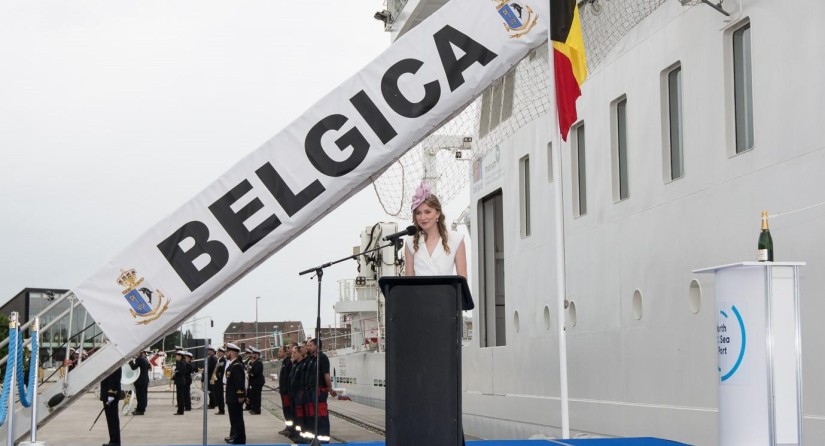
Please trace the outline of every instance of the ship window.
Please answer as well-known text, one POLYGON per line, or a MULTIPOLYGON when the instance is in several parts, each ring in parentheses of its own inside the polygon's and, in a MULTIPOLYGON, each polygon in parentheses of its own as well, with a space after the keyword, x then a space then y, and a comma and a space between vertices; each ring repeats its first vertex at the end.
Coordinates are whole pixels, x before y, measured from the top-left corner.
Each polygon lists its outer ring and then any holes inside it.
POLYGON ((499 190, 479 201, 479 221, 480 255, 478 256, 480 276, 479 316, 480 326, 480 347, 505 346, 506 342, 505 283, 503 212, 503 196, 501 190, 499 190))
POLYGON ((622 201, 629 197, 628 163, 627 148, 627 99, 625 95, 611 103, 612 129, 611 139, 613 148, 612 153, 613 190, 614 202, 622 201))
POLYGON ((574 207, 574 214, 577 216, 585 215, 587 211, 586 179, 585 146, 585 125, 582 123, 575 128, 572 144, 572 158, 573 185, 572 189, 574 197, 573 201, 574 207))
POLYGON ((515 70, 511 70, 509 73, 495 81, 484 93, 482 97, 480 117, 479 136, 482 138, 494 130, 498 125, 511 117, 513 112, 513 102, 515 90, 515 70))
POLYGON ((531 229, 530 197, 530 169, 529 156, 525 156, 519 161, 520 186, 519 190, 520 200, 520 214, 521 236, 524 237, 530 236, 531 229))
POLYGON ((752 71, 750 22, 745 24, 732 33, 733 54, 734 105, 736 146, 736 154, 752 149, 754 142, 752 96, 752 71))
POLYGON ((663 140, 665 168, 665 178, 667 182, 684 177, 683 131, 682 116, 682 84, 681 65, 677 63, 664 71, 662 76, 663 84, 663 140))

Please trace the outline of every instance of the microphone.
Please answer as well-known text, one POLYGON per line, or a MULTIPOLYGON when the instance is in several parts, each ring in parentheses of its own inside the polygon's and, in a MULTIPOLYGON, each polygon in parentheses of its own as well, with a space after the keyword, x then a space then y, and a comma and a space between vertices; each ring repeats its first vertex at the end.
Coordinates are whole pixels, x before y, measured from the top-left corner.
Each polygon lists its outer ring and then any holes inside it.
POLYGON ((384 237, 383 240, 388 241, 392 241, 404 236, 414 235, 416 231, 416 227, 411 225, 404 230, 384 237))

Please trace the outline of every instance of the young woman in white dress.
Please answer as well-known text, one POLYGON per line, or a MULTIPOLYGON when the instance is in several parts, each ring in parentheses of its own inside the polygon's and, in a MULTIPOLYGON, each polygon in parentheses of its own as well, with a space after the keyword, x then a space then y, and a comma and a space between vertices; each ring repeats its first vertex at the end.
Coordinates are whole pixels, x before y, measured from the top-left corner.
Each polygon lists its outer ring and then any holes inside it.
POLYGON ((406 276, 458 275, 467 278, 467 264, 465 246, 462 233, 447 230, 445 220, 440 201, 430 190, 426 183, 422 183, 418 188, 412 200, 413 222, 417 230, 411 243, 406 243, 405 256, 405 272, 406 276))

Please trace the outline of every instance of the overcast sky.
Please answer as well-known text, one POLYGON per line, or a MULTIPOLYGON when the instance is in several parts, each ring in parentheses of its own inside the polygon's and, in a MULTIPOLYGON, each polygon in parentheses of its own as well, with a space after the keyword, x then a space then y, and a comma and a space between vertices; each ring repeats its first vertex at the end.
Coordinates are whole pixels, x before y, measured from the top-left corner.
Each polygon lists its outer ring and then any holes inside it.
MULTIPOLYGON (((13 1, 0 3, 0 210, 0 303, 27 287, 72 289, 164 216, 172 212, 388 47, 391 39, 372 15, 383 7, 381 0, 223 1, 13 1)), ((316 283, 298 271, 351 254, 363 227, 391 219, 383 214, 371 186, 347 202, 199 312, 215 320, 209 335, 217 339, 230 321, 255 321, 255 297, 260 295, 258 320, 302 320, 306 329, 315 326, 316 283)), ((323 325, 334 324, 332 306, 337 298, 337 280, 356 276, 354 261, 331 267, 324 277, 323 325)))

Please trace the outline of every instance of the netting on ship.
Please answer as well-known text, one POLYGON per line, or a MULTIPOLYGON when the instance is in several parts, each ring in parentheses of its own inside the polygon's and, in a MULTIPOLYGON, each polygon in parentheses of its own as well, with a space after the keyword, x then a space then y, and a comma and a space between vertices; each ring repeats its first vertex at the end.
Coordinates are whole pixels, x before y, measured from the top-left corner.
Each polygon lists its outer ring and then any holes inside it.
MULTIPOLYGON (((537 118, 545 117, 551 109, 551 81, 548 64, 549 52, 546 44, 538 47, 456 116, 411 149, 383 173, 372 185, 386 214, 401 220, 410 219, 410 199, 415 188, 425 179, 445 204, 457 197, 469 195, 467 190, 472 178, 473 161, 482 158, 519 129, 537 118), (465 150, 464 138, 472 138, 469 150, 465 150), (461 159, 455 155, 461 151, 461 159)), ((578 3, 587 56, 588 71, 592 73, 610 56, 610 52, 627 33, 666 2, 666 0, 585 0, 578 3)))

